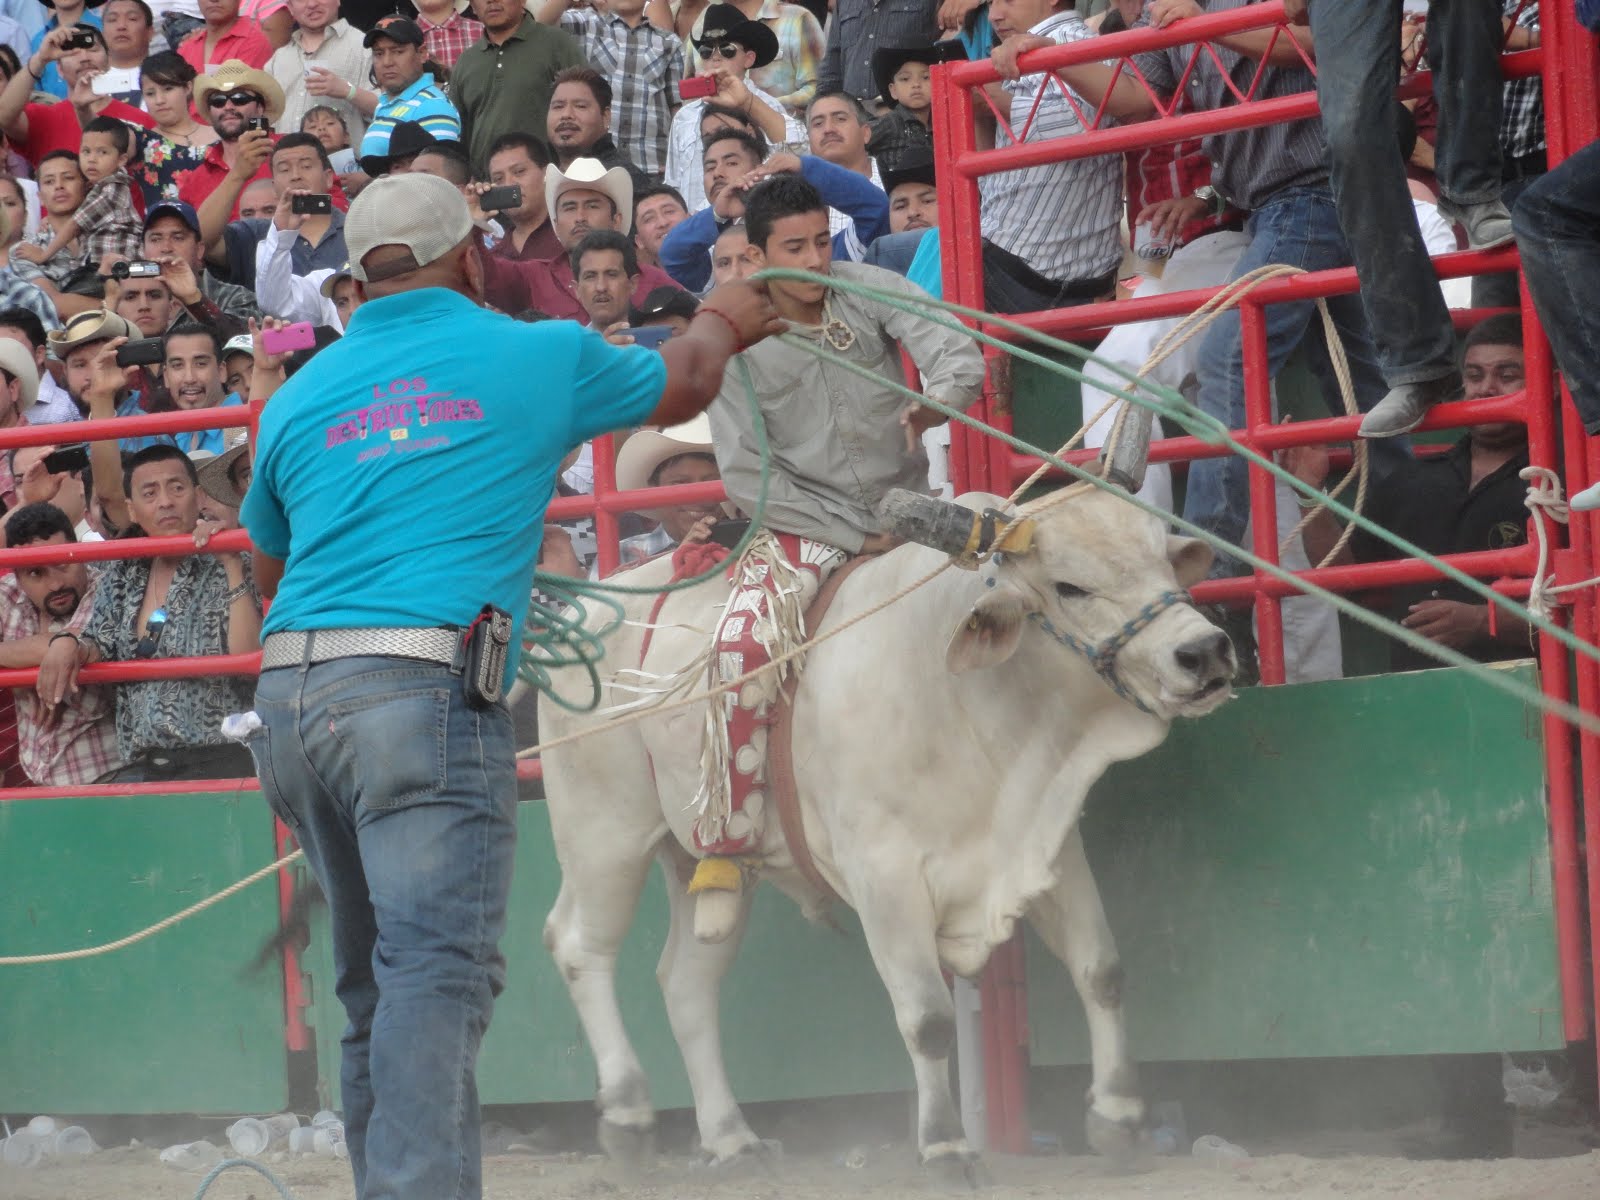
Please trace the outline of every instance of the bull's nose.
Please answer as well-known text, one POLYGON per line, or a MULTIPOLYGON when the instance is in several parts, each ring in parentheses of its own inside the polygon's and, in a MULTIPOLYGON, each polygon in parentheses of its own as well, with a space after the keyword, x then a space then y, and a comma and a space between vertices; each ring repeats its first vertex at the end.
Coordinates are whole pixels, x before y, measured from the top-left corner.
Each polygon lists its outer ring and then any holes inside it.
POLYGON ((1227 634, 1218 628, 1186 642, 1175 649, 1174 656, 1179 668, 1202 683, 1230 679, 1234 672, 1232 644, 1227 634))

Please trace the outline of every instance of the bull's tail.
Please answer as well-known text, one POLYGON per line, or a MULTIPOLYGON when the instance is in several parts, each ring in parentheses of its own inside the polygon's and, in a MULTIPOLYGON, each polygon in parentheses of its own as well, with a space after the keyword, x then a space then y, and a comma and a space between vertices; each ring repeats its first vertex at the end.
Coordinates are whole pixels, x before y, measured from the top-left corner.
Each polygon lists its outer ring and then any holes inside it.
POLYGON ((246 975, 256 975, 270 964, 281 959, 287 949, 292 949, 299 953, 308 948, 310 937, 310 914, 316 906, 326 902, 322 890, 314 878, 305 878, 292 894, 289 908, 277 930, 262 943, 253 961, 245 970, 246 975))

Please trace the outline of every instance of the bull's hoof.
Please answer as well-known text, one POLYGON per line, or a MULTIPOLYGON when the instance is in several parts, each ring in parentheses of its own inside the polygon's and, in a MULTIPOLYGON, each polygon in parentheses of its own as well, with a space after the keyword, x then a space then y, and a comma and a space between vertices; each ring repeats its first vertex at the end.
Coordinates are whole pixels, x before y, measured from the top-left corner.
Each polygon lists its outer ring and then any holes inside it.
POLYGON ((959 1148, 930 1148, 923 1153, 923 1166, 935 1188, 945 1192, 970 1193, 988 1184, 988 1177, 980 1156, 963 1146, 959 1148))
POLYGON ((1106 1158, 1119 1167, 1131 1169, 1140 1165, 1148 1155, 1149 1145, 1143 1135, 1142 1122, 1133 1120, 1114 1120, 1091 1109, 1087 1114, 1085 1124, 1087 1140, 1092 1150, 1099 1155, 1106 1158))
POLYGON ((769 1139, 759 1139, 745 1144, 730 1153, 718 1154, 708 1148, 703 1149, 706 1169, 720 1176, 735 1177, 773 1173, 781 1162, 783 1153, 781 1142, 769 1139))
POLYGON ((655 1126, 626 1126, 612 1122, 603 1117, 598 1122, 597 1138, 601 1149, 613 1163, 630 1172, 642 1172, 654 1165, 656 1153, 655 1126))

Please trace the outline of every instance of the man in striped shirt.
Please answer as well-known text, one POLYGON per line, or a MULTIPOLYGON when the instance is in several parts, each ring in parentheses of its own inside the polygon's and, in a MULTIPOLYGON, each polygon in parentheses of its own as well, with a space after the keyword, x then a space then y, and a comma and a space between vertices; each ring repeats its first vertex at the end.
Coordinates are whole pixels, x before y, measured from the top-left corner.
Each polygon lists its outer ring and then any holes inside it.
MULTIPOLYGON (((1034 311, 1110 298, 1114 293, 1116 271, 1121 261, 1120 222, 1122 167, 1121 156, 1099 156, 996 173, 980 178, 981 228, 986 243, 986 298, 992 311, 1011 313, 1034 311)), ((989 17, 1001 42, 994 55, 1010 97, 1009 128, 996 130, 996 145, 1038 142, 1085 132, 1059 81, 1046 74, 1019 75, 1015 66, 1017 53, 1094 36, 1073 10, 1057 11, 1053 0, 992 0, 989 17)))
POLYGON ((414 122, 439 141, 461 141, 462 133, 459 114, 425 69, 424 35, 415 23, 405 18, 394 18, 367 33, 363 43, 372 53, 373 73, 381 91, 370 126, 360 144, 360 158, 388 156, 389 141, 397 122, 414 122))
MULTIPOLYGON (((1202 145, 1213 166, 1213 185, 1175 216, 1180 226, 1222 201, 1249 215, 1244 229, 1252 239, 1233 269, 1233 279, 1267 264, 1286 263, 1311 271, 1350 266, 1353 258, 1340 227, 1329 179, 1328 152, 1320 121, 1314 118, 1208 136, 1202 145)), ((1153 90, 1169 98, 1183 80, 1192 109, 1221 109, 1237 103, 1237 93, 1267 100, 1311 91, 1317 84, 1292 42, 1265 29, 1217 39, 1209 49, 1186 46, 1134 55, 1132 65, 1153 90)), ((1246 464, 1231 455, 1194 462, 1189 471, 1184 517, 1236 545, 1243 537, 1249 514, 1246 464)), ((1198 407, 1237 430, 1245 424, 1241 321, 1235 310, 1220 317, 1204 336, 1198 361, 1198 407)), ((1265 310, 1268 372, 1275 376, 1293 352, 1304 342, 1332 413, 1343 409, 1313 300, 1269 305, 1265 310)), ((1345 295, 1326 299, 1347 355, 1357 402, 1364 412, 1378 403, 1387 391, 1359 297, 1345 295)), ((1121 120, 1141 120, 1157 115, 1156 103, 1126 64, 1113 83, 1114 67, 1104 63, 1063 68, 1061 74, 1093 107, 1102 104, 1121 120)), ((1402 439, 1373 445, 1372 466, 1380 476, 1394 472, 1410 460, 1402 439)), ((1187 13, 1179 0, 1158 0, 1146 19, 1171 21, 1187 13)), ((1241 7, 1253 0, 1209 0, 1208 13, 1241 7)), ((1234 561, 1220 556, 1214 574, 1226 574, 1238 569, 1234 561)), ((1006 75, 1002 61, 1010 43, 996 51, 997 67, 1006 75)))

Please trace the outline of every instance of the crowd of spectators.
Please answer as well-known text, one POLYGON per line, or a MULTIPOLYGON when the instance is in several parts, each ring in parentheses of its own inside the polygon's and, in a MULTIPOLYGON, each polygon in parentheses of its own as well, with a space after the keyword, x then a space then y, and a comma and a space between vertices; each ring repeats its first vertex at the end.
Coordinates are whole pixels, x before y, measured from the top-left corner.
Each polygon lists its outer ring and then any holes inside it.
MULTIPOLYGON (((374 176, 413 171, 441 176, 462 190, 481 232, 487 303, 524 319, 576 319, 621 342, 650 327, 681 331, 707 288, 756 269, 743 221, 745 193, 773 175, 801 175, 830 206, 831 259, 889 267, 938 295, 942 252, 933 146, 931 73, 943 62, 991 55, 1003 79, 978 108, 980 146, 1075 137, 1096 109, 1110 122, 1146 119, 1155 103, 1113 60, 1048 76, 1019 69, 1023 52, 1241 6, 1252 0, 905 0, 897 3, 668 0, 388 0, 8 1, 0 5, 0 380, 0 427, 235 406, 262 395, 283 364, 253 351, 252 322, 311 323, 320 345, 341 332, 361 301, 345 260, 344 211, 374 176)), ((1221 230, 1250 239, 1239 269, 1279 260, 1313 268, 1346 264, 1322 123, 1315 118, 1140 151, 1006 171, 980 181, 981 248, 988 307, 1013 314, 1111 298, 1129 273, 1159 274, 1164 259, 1221 230)), ((65 721, 40 706, 86 662, 253 650, 260 617, 247 555, 200 553, 107 565, 27 569, 2 578, 0 665, 44 665, 40 691, 16 693, 21 752, 8 759, 0 710, 0 764, 39 784, 219 771, 234 753, 215 728, 223 713, 249 705, 239 679, 171 681, 64 693, 65 721)), ((130 533, 205 538, 233 524, 250 463, 235 431, 133 436, 56 456, 76 441, 65 427, 55 447, 0 456, 7 545, 47 545, 130 533)), ((1137 55, 1138 75, 1191 110, 1225 106, 1245 86, 1268 98, 1313 90, 1314 37, 1300 28, 1297 45, 1256 35, 1225 39, 1190 68, 1183 53, 1137 55)), ((640 486, 715 479, 709 434, 698 428, 630 440, 618 473, 640 486)), ((1538 81, 1509 81, 1499 135, 1510 196, 1545 170, 1538 81)), ((1452 237, 1430 169, 1439 122, 1427 97, 1395 115, 1420 217, 1452 237)), ((1237 540, 1246 515, 1242 468, 1210 459, 1189 473, 1188 515, 1237 540)), ((1197 366, 1201 406, 1240 423, 1242 357, 1236 318, 1209 334, 1197 366)), ((716 510, 695 504, 626 523, 629 562, 704 535, 716 510)), ((1274 372, 1302 342, 1319 365, 1327 355, 1309 305, 1274 307, 1267 335, 1274 372)), ((1383 394, 1370 336, 1357 300, 1334 308, 1365 408, 1383 394)), ((578 521, 546 539, 547 562, 593 569, 593 529, 578 521)), ((1384 496, 1409 496, 1410 450, 1394 441, 1377 458, 1384 496)), ((1537 5, 1504 0, 1511 47, 1538 44, 1537 5)), ((592 488, 593 462, 583 447, 562 475, 562 491, 592 488)), ((1483 280, 1481 302, 1508 303, 1504 280, 1483 280)), ((1457 452, 1463 463, 1496 436, 1492 430, 1457 452)), ((1325 460, 1296 461, 1308 478, 1327 474, 1325 460)), ((1405 27, 1410 66, 1420 27, 1405 27)))

